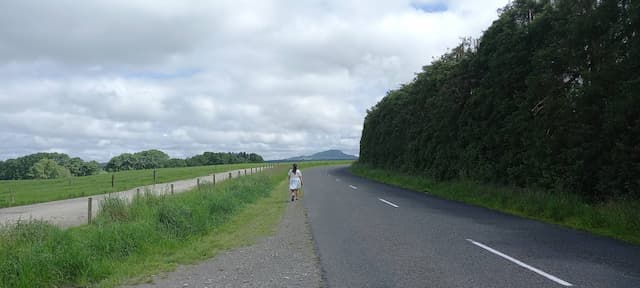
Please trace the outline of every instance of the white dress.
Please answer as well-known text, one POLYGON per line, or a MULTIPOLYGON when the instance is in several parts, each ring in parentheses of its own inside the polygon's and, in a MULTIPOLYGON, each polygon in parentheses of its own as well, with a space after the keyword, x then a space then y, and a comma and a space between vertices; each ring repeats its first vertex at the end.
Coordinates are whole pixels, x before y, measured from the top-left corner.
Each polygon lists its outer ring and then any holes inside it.
POLYGON ((296 189, 300 189, 301 185, 301 181, 302 173, 300 169, 297 169, 296 173, 293 173, 292 169, 291 171, 290 169, 288 174, 290 178, 289 183, 289 189, 292 190, 296 189))

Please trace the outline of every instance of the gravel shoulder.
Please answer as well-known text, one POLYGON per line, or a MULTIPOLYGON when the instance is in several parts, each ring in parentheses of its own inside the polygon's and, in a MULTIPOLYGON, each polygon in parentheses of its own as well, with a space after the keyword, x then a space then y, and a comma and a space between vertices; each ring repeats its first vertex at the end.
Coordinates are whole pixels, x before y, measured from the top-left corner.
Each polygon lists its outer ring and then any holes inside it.
POLYGON ((181 265, 173 272, 154 277, 152 282, 130 287, 144 288, 151 287, 196 287, 200 288, 223 287, 323 287, 319 261, 315 250, 302 201, 288 202, 282 221, 278 225, 276 234, 257 240, 255 244, 220 253, 215 257, 195 265, 181 265))

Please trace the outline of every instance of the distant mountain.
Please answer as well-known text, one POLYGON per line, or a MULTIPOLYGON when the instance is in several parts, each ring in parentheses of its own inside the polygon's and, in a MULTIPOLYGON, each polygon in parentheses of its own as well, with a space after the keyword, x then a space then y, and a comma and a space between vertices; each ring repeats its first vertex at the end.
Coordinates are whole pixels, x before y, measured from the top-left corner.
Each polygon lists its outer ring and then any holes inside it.
POLYGON ((359 158, 353 155, 346 154, 339 150, 328 150, 321 152, 308 156, 301 156, 284 159, 284 161, 304 161, 325 160, 356 160, 359 158))

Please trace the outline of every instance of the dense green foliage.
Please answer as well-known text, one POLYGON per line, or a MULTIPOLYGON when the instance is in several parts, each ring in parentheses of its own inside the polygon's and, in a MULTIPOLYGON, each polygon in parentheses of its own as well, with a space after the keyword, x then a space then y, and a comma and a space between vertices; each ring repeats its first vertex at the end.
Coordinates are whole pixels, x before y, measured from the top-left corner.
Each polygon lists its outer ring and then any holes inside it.
POLYGON ((193 166, 214 165, 223 164, 246 163, 260 163, 264 162, 263 158, 259 155, 254 153, 249 153, 244 152, 236 153, 222 153, 204 152, 203 154, 194 156, 186 159, 186 166, 193 166))
POLYGON ((143 151, 131 154, 132 153, 126 153, 113 157, 107 164, 105 168, 108 171, 115 172, 115 171, 138 170, 169 167, 166 165, 169 163, 170 157, 162 151, 153 149, 151 150, 143 151))
POLYGON ((30 171, 30 175, 35 179, 52 179, 64 177, 71 177, 70 171, 66 168, 57 164, 55 161, 45 158, 43 158, 37 162, 31 167, 30 171))
POLYGON ((360 150, 360 161, 374 167, 417 172, 437 180, 461 178, 504 184, 572 192, 592 201, 623 197, 640 198, 640 2, 627 0, 579 1, 560 0, 550 1, 515 0, 503 9, 500 16, 478 41, 468 40, 423 69, 412 82, 392 91, 369 111, 365 119, 360 150))
POLYGON ((244 152, 236 153, 218 153, 208 152, 185 159, 170 158, 167 154, 159 150, 148 150, 135 153, 125 153, 112 158, 107 164, 105 169, 112 172, 119 171, 149 169, 158 168, 202 166, 224 164, 251 163, 259 163, 263 162, 263 158, 259 155, 252 153, 249 154, 244 152))
POLYGON ((233 179, 214 186, 203 186, 200 191, 166 196, 145 195, 135 198, 131 204, 116 198, 110 199, 101 204, 101 211, 93 225, 73 229, 65 230, 37 221, 21 223, 0 231, 0 287, 92 287, 115 272, 124 262, 136 257, 143 258, 172 253, 210 233, 228 221, 245 206, 269 195, 284 178, 285 173, 284 169, 275 169, 268 172, 233 179))
POLYGON ((0 161, 0 180, 37 179, 46 179, 62 177, 71 175, 76 176, 84 176, 97 174, 101 170, 99 164, 95 161, 86 162, 77 157, 71 159, 68 155, 61 153, 36 153, 29 155, 4 161, 0 161))

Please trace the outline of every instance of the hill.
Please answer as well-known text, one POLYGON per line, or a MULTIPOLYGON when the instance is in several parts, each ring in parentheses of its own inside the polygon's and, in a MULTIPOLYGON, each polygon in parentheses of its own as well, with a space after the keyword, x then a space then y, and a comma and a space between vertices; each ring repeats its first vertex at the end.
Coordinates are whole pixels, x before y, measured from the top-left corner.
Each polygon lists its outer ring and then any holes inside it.
POLYGON ((299 156, 282 160, 284 161, 306 161, 329 160, 356 160, 359 158, 353 155, 346 154, 339 150, 329 150, 320 152, 313 154, 309 156, 299 156))

